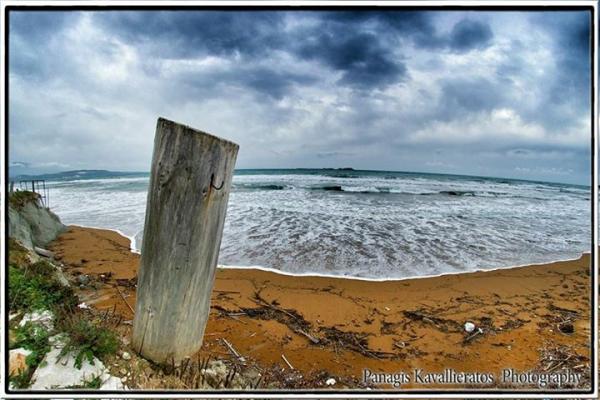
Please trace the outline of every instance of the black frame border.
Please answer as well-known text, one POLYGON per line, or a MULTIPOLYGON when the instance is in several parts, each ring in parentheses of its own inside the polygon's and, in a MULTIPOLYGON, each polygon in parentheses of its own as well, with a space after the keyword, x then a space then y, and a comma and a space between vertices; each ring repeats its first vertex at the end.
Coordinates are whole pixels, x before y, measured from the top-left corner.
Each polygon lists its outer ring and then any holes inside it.
MULTIPOLYGON (((246 394, 253 397, 264 396, 290 396, 294 395, 318 397, 323 396, 347 397, 367 395, 374 398, 386 396, 452 395, 517 396, 588 395, 593 395, 598 375, 596 364, 598 340, 594 325, 598 310, 595 296, 596 278, 594 271, 598 249, 594 248, 597 228, 594 224, 595 211, 598 200, 595 195, 595 137, 597 126, 595 116, 596 104, 595 100, 598 84, 595 74, 594 61, 598 56, 596 52, 595 33, 598 29, 598 18, 595 7, 588 5, 513 5, 393 5, 302 5, 298 6, 280 5, 218 5, 164 5, 118 5, 114 4, 100 5, 4 5, 4 47, 5 51, 4 68, 4 150, 4 194, 8 199, 9 135, 9 50, 10 13, 14 11, 26 12, 31 11, 61 12, 70 11, 232 11, 339 11, 343 10, 362 11, 490 11, 506 12, 525 11, 541 12, 564 11, 588 11, 590 15, 590 68, 591 165, 590 188, 592 193, 591 200, 591 242, 592 248, 590 254, 591 288, 591 385, 590 390, 508 390, 496 389, 488 390, 472 389, 423 390, 419 389, 395 390, 270 390, 258 391, 209 390, 203 391, 181 390, 135 390, 113 391, 83 390, 10 390, 8 376, 8 336, 7 331, 3 333, 4 362, 3 390, 8 395, 26 396, 37 395, 82 396, 109 396, 150 395, 154 397, 174 395, 190 395, 194 397, 211 396, 242 396, 246 394)), ((6 222, 8 215, 8 202, 4 200, 5 227, 4 232, 4 294, 8 295, 8 226, 6 222)), ((5 328, 9 326, 7 302, 3 306, 5 328)))

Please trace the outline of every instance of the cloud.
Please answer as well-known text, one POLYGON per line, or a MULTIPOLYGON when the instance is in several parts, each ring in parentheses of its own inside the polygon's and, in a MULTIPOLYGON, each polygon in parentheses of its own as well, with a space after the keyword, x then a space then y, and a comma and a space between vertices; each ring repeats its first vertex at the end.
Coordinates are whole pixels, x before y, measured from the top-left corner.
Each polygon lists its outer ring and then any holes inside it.
POLYGON ((343 167, 441 172, 556 179, 552 169, 564 165, 561 181, 589 182, 590 105, 589 18, 585 12, 515 12, 384 10, 370 9, 366 11, 242 11, 194 11, 10 12, 9 79, 10 159, 48 168, 148 170, 156 117, 162 116, 232 139, 241 145, 237 167, 343 167))
POLYGON ((390 51, 381 45, 375 35, 368 33, 358 33, 335 35, 331 33, 320 33, 307 37, 305 41, 301 44, 297 52, 300 57, 310 60, 316 60, 335 70, 343 72, 340 83, 359 88, 373 88, 399 82, 405 77, 407 70, 404 64, 390 55, 390 51))
POLYGON ((467 51, 475 49, 483 48, 490 44, 493 34, 489 26, 483 22, 467 19, 463 19, 454 26, 451 32, 448 42, 448 46, 452 49, 458 51, 467 51))

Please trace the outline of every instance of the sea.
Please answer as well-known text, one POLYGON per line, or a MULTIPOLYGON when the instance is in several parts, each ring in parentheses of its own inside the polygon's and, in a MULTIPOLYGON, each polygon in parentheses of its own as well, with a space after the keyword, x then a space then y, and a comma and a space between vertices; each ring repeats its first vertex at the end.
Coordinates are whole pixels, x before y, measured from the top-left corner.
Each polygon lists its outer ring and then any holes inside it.
MULTIPOLYGON (((428 276, 507 267, 576 258, 591 248, 591 188, 585 186, 498 178, 387 171, 366 171, 347 169, 249 169, 235 171, 219 257, 219 265, 268 268, 291 274, 351 277, 380 280, 428 276)), ((149 173, 114 173, 106 171, 72 171, 48 177, 50 207, 64 223, 117 230, 132 239, 132 248, 141 251, 149 173)))

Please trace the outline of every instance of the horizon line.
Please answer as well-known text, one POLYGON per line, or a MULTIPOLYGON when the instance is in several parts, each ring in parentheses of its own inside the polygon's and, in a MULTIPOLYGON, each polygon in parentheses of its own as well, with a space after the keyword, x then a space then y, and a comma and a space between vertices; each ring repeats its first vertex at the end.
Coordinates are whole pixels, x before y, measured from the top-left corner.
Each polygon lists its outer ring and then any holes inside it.
MULTIPOLYGON (((234 171, 253 170, 331 170, 365 172, 385 172, 413 174, 436 175, 442 175, 466 177, 490 179, 507 179, 517 181, 540 183, 571 185, 588 187, 592 188, 591 184, 572 183, 535 179, 515 178, 496 176, 474 175, 456 173, 438 172, 409 171, 405 170, 370 169, 359 169, 351 167, 286 167, 284 168, 235 168, 234 171)), ((45 175, 57 175, 70 172, 87 171, 103 171, 117 173, 139 173, 150 174, 150 171, 130 170, 119 170, 97 169, 91 168, 89 169, 75 169, 56 172, 50 172, 34 174, 23 174, 13 175, 12 178, 24 176, 29 176, 33 177, 45 175)), ((10 181, 10 167, 7 169, 9 181, 10 181)))

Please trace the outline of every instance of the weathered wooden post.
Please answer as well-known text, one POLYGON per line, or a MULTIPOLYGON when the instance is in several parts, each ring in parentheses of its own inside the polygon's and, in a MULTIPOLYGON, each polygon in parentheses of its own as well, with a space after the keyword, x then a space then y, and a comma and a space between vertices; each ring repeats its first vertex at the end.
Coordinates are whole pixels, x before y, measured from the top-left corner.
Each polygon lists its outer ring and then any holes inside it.
POLYGON ((234 167, 239 145, 174 122, 159 118, 157 124, 147 202, 140 266, 138 276, 137 298, 132 345, 141 355, 158 363, 177 361, 198 351, 202 344, 203 336, 210 309, 210 300, 234 167))

